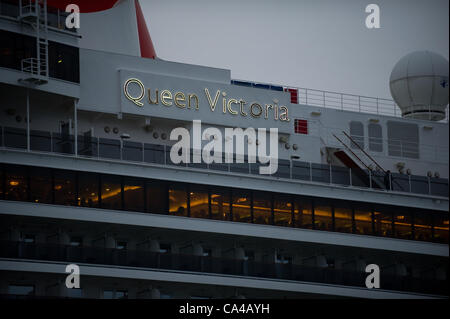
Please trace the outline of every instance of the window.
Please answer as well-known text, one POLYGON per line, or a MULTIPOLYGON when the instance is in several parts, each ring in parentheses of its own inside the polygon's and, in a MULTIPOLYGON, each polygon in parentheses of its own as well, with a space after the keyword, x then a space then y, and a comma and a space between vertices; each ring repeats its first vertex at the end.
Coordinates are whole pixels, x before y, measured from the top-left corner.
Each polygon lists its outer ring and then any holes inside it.
POLYGON ((114 291, 112 290, 104 290, 103 293, 103 299, 114 299, 114 291))
POLYGON ((290 196, 275 194, 274 199, 274 224, 280 226, 291 226, 292 224, 292 205, 291 198, 290 196))
POLYGON ((358 148, 358 144, 360 148, 364 149, 364 127, 362 123, 360 122, 353 121, 351 122, 350 123, 350 135, 354 142, 351 143, 351 147, 354 148, 358 148))
POLYGON ((232 193, 233 193, 232 202, 232 209, 233 221, 251 223, 251 194, 247 191, 236 189, 234 189, 232 193))
POLYGON ((75 247, 81 247, 82 245, 82 238, 78 236, 75 236, 70 238, 70 246, 75 247))
POLYGON ((31 244, 35 243, 35 235, 31 234, 25 234, 23 237, 23 241, 24 243, 31 244))
POLYGON ((9 285, 8 288, 8 294, 13 295, 32 296, 35 294, 35 287, 32 285, 9 285))
POLYGON ((78 175, 78 205, 85 207, 92 207, 99 208, 99 175, 92 173, 79 172, 78 175))
POLYGON ((147 196, 146 194, 147 200, 147 212, 151 213, 162 214, 167 214, 168 208, 167 209, 168 197, 168 193, 167 186, 164 182, 152 181, 147 181, 146 188, 147 196))
POLYGON ((396 238, 407 239, 411 239, 412 237, 412 224, 411 217, 409 213, 400 211, 400 212, 396 211, 394 214, 394 226, 395 236, 396 238))
POLYGON ((163 253, 170 253, 171 251, 171 245, 167 243, 161 243, 160 246, 160 251, 158 252, 163 253))
POLYGON ((295 119, 294 123, 295 129, 295 133, 300 134, 308 134, 308 121, 303 119, 295 119))
POLYGON ((54 170, 54 192, 55 204, 66 205, 75 205, 76 203, 75 198, 76 200, 75 187, 75 173, 71 171, 61 170, 54 170))
MULTIPOLYGON (((0 165, 0 199, 4 199, 4 192, 5 194, 4 186, 4 182, 3 184, 4 178, 4 171, 2 167, 0 165)), ((0 139, 1 137, 1 132, 0 134, 0 139)))
POLYGON ((173 215, 182 216, 188 216, 187 191, 186 185, 182 184, 174 184, 169 187, 169 214, 173 215))
POLYGON ((38 203, 52 203, 52 197, 51 170, 46 168, 30 168, 30 187, 31 201, 38 203))
POLYGON ((121 183, 121 179, 119 176, 107 175, 101 175, 101 208, 112 209, 118 210, 122 209, 122 198, 121 183))
POLYGON ((339 204, 334 206, 334 213, 335 231, 340 232, 348 233, 352 233, 353 226, 352 209, 349 204, 347 205, 343 204, 339 204))
POLYGON ((231 192, 227 189, 213 188, 211 191, 211 209, 212 219, 223 220, 230 220, 230 200, 231 192))
POLYGON ((287 255, 279 254, 277 252, 275 262, 281 264, 292 264, 292 257, 287 255))
POLYGON ((48 49, 49 61, 49 73, 50 77, 56 78, 72 82, 78 83, 80 82, 79 75, 79 50, 78 48, 55 42, 49 41, 48 49))
POLYGON ((435 214, 433 217, 433 227, 434 239, 436 242, 448 244, 449 240, 449 215, 444 213, 438 213, 440 214, 435 214))
POLYGON ((209 210, 208 191, 205 187, 190 185, 190 216, 198 218, 209 218, 209 210))
POLYGON ((314 221, 315 229, 331 231, 333 230, 332 209, 330 204, 322 201, 319 201, 314 203, 314 221))
POLYGON ((110 290, 104 290, 103 293, 103 299, 127 299, 128 297, 128 292, 127 290, 119 289, 112 289, 110 290))
POLYGON ((126 250, 127 248, 127 242, 122 240, 121 241, 117 240, 119 241, 116 241, 116 249, 121 250, 126 250))
POLYGON ((142 180, 131 178, 126 177, 124 180, 124 185, 123 189, 124 197, 124 206, 125 210, 143 212, 145 211, 145 202, 144 185, 144 181, 142 180))
POLYGON ((10 165, 6 170, 6 184, 5 197, 7 200, 28 201, 28 186, 26 174, 26 167, 16 166, 10 165))
MULTIPOLYGON (((21 62, 23 59, 36 57, 36 42, 35 38, 17 33, 5 31, 1 30, 0 33, 0 37, 2 40, 0 44, 0 67, 10 68, 12 69, 21 70, 21 62)), ((49 41, 48 47, 49 59, 49 76, 55 78, 77 83, 79 83, 79 50, 78 48, 55 42, 49 41)))
POLYGON ((126 299, 128 298, 128 294, 127 290, 116 290, 115 293, 115 299, 126 299))
POLYGON ((355 228, 355 233, 359 234, 368 235, 373 234, 372 212, 370 210, 361 208, 355 208, 354 212, 355 228))
POLYGON ((411 158, 419 158, 419 132, 418 125, 409 123, 389 121, 387 122, 388 136, 388 152, 389 156, 395 156, 411 158))
POLYGON ((389 237, 393 235, 392 226, 392 213, 381 210, 375 210, 374 213, 374 219, 375 231, 376 235, 387 237, 389 237))
POLYGON ((249 250, 245 250, 244 253, 244 260, 249 261, 253 261, 255 260, 255 256, 254 251, 249 250))
POLYGON ((297 197, 294 201, 294 223, 295 227, 302 228, 313 229, 313 223, 312 204, 310 200, 297 197))
POLYGON ((264 224, 268 225, 272 224, 272 207, 271 194, 269 193, 253 192, 253 222, 257 224, 264 224))
POLYGON ((205 257, 211 257, 212 255, 212 249, 208 248, 204 248, 203 251, 203 252, 202 256, 205 257))
POLYGON ((368 126, 369 144, 369 151, 382 152, 383 150, 382 129, 381 125, 372 123, 371 122, 368 126))
POLYGON ((10 68, 12 69, 21 70, 21 61, 24 59, 34 57, 36 54, 36 41, 33 37, 27 36, 17 33, 0 30, 0 37, 3 41, 0 41, 0 67, 10 68))
POLYGON ((424 241, 431 241, 432 237, 432 215, 427 212, 420 212, 416 211, 415 213, 414 211, 414 239, 424 241))
POLYGON ((67 297, 70 298, 82 298, 83 296, 83 290, 80 288, 70 288, 72 289, 67 289, 67 297))
POLYGON ((19 14, 19 10, 18 1, 14 0, 3 0, 1 1, 0 2, 0 14, 3 15, 9 16, 15 18, 17 18, 19 14))

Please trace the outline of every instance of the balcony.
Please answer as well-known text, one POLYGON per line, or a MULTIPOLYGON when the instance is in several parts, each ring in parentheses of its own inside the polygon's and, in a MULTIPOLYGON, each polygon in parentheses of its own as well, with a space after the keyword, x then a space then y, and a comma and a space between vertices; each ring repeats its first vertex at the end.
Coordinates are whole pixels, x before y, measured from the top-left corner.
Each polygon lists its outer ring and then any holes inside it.
MULTIPOLYGON (((287 180, 341 186, 358 189, 385 191, 390 188, 389 192, 398 193, 406 193, 433 196, 444 198, 448 198, 448 179, 432 177, 392 173, 390 185, 386 185, 384 173, 371 170, 354 170, 346 167, 284 159, 278 159, 278 171, 273 175, 261 177, 259 173, 260 163, 249 163, 247 159, 242 163, 186 163, 174 164, 170 158, 170 146, 117 139, 98 138, 88 135, 77 135, 77 154, 75 154, 75 135, 43 131, 31 130, 29 152, 61 154, 72 156, 128 162, 179 168, 188 170, 197 169, 210 172, 227 172, 231 175, 246 175, 258 178, 268 178, 274 180, 287 180), (362 177, 361 171, 365 174, 362 177)), ((9 127, 0 127, 0 148, 28 150, 27 143, 27 133, 25 129, 9 127)))
MULTIPOLYGON (((313 267, 292 264, 270 263, 265 263, 248 260, 241 260, 182 254, 152 252, 143 250, 130 250, 89 247, 78 247, 66 245, 42 243, 29 243, 9 241, 0 241, 0 258, 24 259, 65 262, 70 263, 83 263, 109 266, 110 265, 202 273, 213 274, 222 274, 236 276, 254 277, 264 279, 274 279, 358 287, 365 287, 366 272, 362 272, 331 268, 313 267)), ((391 290, 439 295, 446 295, 448 291, 448 280, 440 280, 424 278, 415 278, 410 276, 390 275, 384 274, 381 278, 381 289, 386 290, 391 290)), ((383 266, 380 271, 383 274, 383 266)))

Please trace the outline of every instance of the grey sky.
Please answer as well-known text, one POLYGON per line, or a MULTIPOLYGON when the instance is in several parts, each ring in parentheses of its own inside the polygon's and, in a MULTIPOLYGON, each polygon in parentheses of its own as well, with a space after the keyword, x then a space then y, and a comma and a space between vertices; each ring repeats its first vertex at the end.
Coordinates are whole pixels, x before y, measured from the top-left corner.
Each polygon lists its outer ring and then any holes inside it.
POLYGON ((279 0, 149 0, 140 0, 141 4, 157 54, 162 59, 173 61, 230 69, 232 78, 286 85, 389 98, 389 76, 393 66, 403 55, 416 50, 430 50, 449 58, 449 0, 443 0, 279 0), (365 7, 371 3, 379 4, 381 12, 381 29, 366 29, 365 24, 365 7))

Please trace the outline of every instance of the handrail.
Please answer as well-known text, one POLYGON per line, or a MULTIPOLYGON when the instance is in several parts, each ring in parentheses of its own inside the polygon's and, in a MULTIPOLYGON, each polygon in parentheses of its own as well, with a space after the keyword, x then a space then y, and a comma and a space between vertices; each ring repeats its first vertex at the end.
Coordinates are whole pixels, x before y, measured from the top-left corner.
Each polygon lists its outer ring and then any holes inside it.
POLYGON ((345 131, 341 131, 343 132, 345 136, 349 138, 351 142, 353 142, 357 147, 359 149, 373 162, 374 162, 377 167, 385 173, 387 173, 386 172, 383 167, 380 166, 366 151, 362 148, 361 147, 358 143, 354 141, 352 137, 348 135, 345 131))
MULTIPOLYGON (((402 113, 399 107, 393 99, 373 97, 337 92, 291 86, 269 83, 265 83, 236 79, 231 80, 243 83, 247 83, 251 86, 259 85, 266 86, 270 89, 277 87, 281 87, 286 91, 292 92, 293 90, 296 91, 296 96, 294 100, 291 99, 291 103, 296 104, 303 104, 313 106, 343 110, 354 111, 354 112, 374 114, 390 116, 401 117, 402 113)), ((448 123, 449 119, 449 115, 448 104, 447 106, 445 119, 440 121, 448 123)))
MULTIPOLYGON (((102 146, 106 142, 101 138, 93 138, 86 146, 92 151, 87 153, 79 152, 75 156, 73 145, 73 134, 65 137, 67 143, 59 144, 58 142, 65 139, 59 134, 41 131, 31 131, 31 141, 36 132, 47 133, 43 137, 47 138, 47 142, 40 143, 38 148, 29 146, 29 152, 66 154, 71 156, 118 160, 126 162, 164 165, 168 167, 176 166, 211 171, 226 171, 232 173, 243 173, 258 176, 259 163, 214 163, 210 164, 202 163, 198 164, 192 163, 173 164, 170 160, 168 146, 163 144, 155 144, 129 141, 135 145, 128 143, 114 144, 114 150, 109 149, 109 153, 102 153, 102 146), (133 153, 127 152, 131 146, 133 153)), ((270 179, 280 179, 298 180, 337 185, 342 185, 373 190, 373 184, 360 181, 356 184, 352 182, 352 170, 347 167, 341 167, 348 172, 341 171, 335 172, 331 165, 318 163, 313 163, 318 166, 313 168, 312 163, 298 161, 294 159, 278 159, 278 171, 273 175, 260 177, 270 179)), ((446 197, 448 193, 448 179, 439 179, 433 180, 429 177, 416 175, 405 175, 409 187, 393 189, 389 191, 397 192, 401 191, 410 193, 446 197), (426 177, 426 181, 421 179, 426 177)), ((4 128, 2 125, 1 130, 2 136, 0 149, 28 149, 25 132, 17 128, 4 128), (18 140, 18 135, 25 137, 22 141, 18 140), (9 139, 10 133, 13 139, 9 139)), ((372 171, 366 164, 359 159, 368 170, 372 171)), ((83 139, 78 139, 78 143, 82 143, 83 139)))
MULTIPOLYGON (((285 264, 274 262, 265 262, 222 257, 202 256, 169 252, 156 252, 144 249, 123 249, 88 246, 73 246, 57 243, 53 244, 47 243, 29 243, 7 240, 0 240, 0 258, 35 260, 54 262, 67 262, 86 263, 92 265, 138 267, 146 269, 162 269, 168 271, 185 271, 206 274, 228 275, 277 280, 288 280, 296 282, 302 282, 344 285, 350 287, 364 287, 366 273, 356 269, 339 269, 328 267, 324 268, 316 265, 312 266, 292 263, 285 264)), ((408 292, 442 294, 446 291, 448 280, 417 278, 407 277, 395 274, 387 274, 384 278, 388 285, 384 289, 408 292), (408 285, 404 285, 407 278, 408 285)))
POLYGON ((369 166, 366 165, 352 150, 341 140, 334 134, 333 135, 341 144, 345 146, 345 148, 351 152, 369 171, 370 170, 369 166))

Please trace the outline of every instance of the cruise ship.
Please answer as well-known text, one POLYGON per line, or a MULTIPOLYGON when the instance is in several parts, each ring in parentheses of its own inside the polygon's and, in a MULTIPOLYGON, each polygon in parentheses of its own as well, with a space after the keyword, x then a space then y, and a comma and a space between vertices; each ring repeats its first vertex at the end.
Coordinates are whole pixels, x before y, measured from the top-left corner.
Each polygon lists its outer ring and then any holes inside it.
POLYGON ((381 299, 448 299, 449 254, 448 167, 448 60, 430 51, 410 52, 393 67, 390 84, 393 100, 235 79, 229 70, 167 61, 158 57, 138 0, 100 1, 0 0, 0 294, 1 298, 176 299, 305 299, 354 298, 381 299), (244 151, 218 152, 218 160, 208 162, 200 155, 211 152, 206 146, 214 140, 218 145, 233 141, 225 130, 239 128, 248 133, 235 143, 244 151), (275 170, 265 175, 260 171, 269 164, 254 159, 250 151, 268 146, 269 130, 276 138, 265 158, 276 161, 275 170), (67 265, 79 266, 79 287, 67 286, 67 265), (193 142, 173 153, 178 137, 175 132, 188 132, 193 142), (378 269, 379 285, 367 286, 370 265, 378 269), (74 10, 65 11, 72 2, 80 7, 79 28, 74 10), (258 135, 250 135, 248 128, 258 129, 258 135), (173 160, 181 153, 184 161, 173 160))

